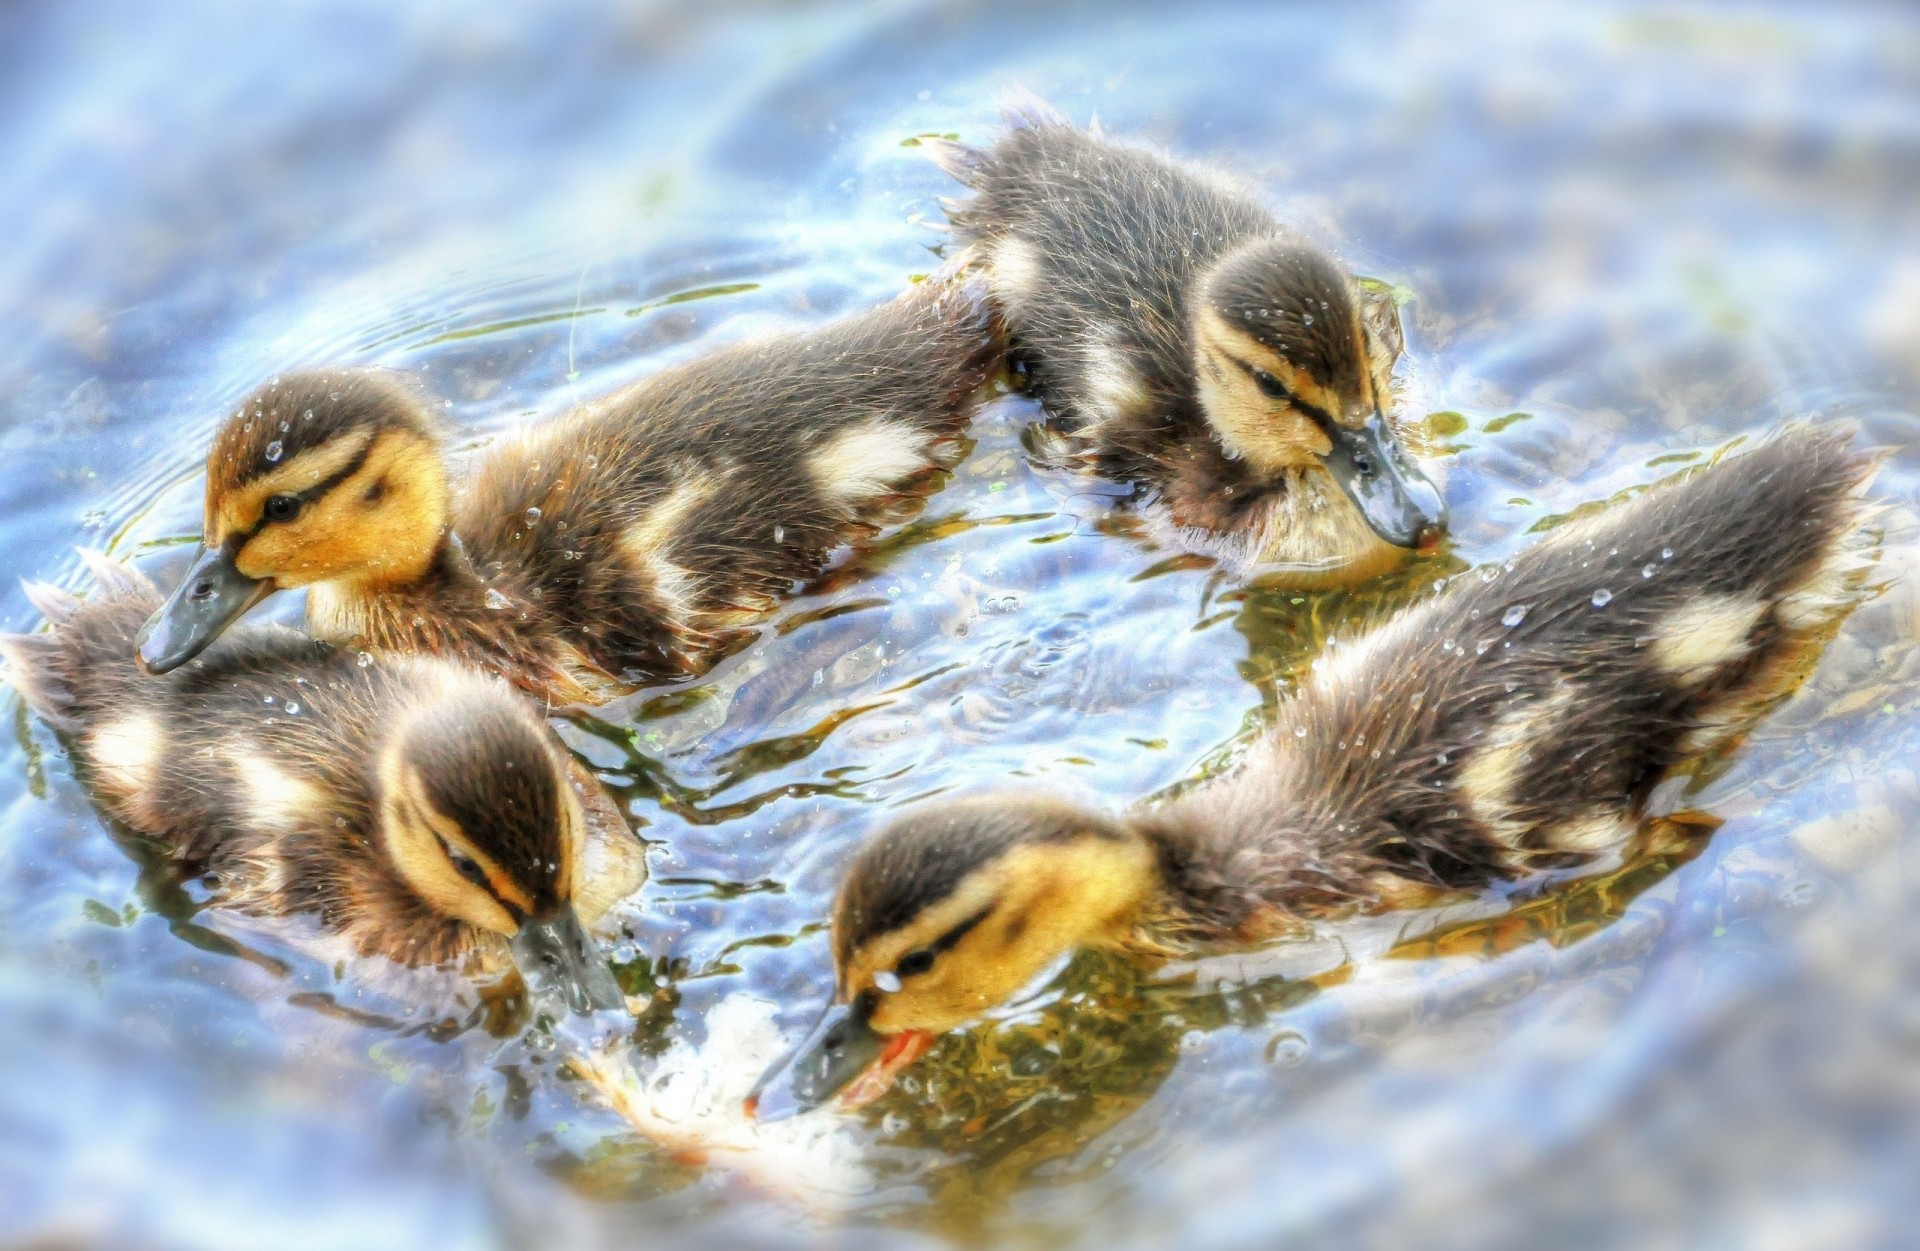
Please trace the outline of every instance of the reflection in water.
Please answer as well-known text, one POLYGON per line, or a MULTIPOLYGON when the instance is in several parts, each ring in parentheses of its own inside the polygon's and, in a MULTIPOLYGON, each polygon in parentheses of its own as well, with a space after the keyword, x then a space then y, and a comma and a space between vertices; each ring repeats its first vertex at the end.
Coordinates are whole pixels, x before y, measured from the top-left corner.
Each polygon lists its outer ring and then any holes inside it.
MULTIPOLYGON (((915 797, 1016 778, 1123 804, 1218 767, 1320 649, 1459 569, 1505 558, 1533 531, 1779 419, 1848 416, 1894 453, 1877 489, 1910 510, 1919 476, 1920 234, 1914 214, 1920 43, 1899 7, 1650 13, 1613 3, 1305 9, 1247 4, 750 9, 565 5, 517 11, 334 1, 253 29, 223 8, 92 3, 0 10, 1 448, 9 574, 73 579, 75 542, 148 559, 164 576, 199 523, 198 463, 212 422, 262 379, 301 363, 379 364, 414 374, 474 444, 717 343, 849 311, 933 267, 944 179, 906 141, 929 132, 983 139, 1007 83, 1248 176, 1280 211, 1407 296, 1406 400, 1444 447, 1453 547, 1365 591, 1298 594, 1235 581, 1152 545, 1123 491, 1051 468, 1030 401, 1001 397, 975 427, 976 447, 922 516, 848 557, 705 679, 639 695, 562 729, 650 841, 657 876, 617 921, 612 954, 641 1011, 628 1051, 637 1070, 727 1054, 714 1010, 749 1034, 799 1030, 829 974, 821 920, 847 850, 888 810, 915 797)), ((943 1040, 906 1087, 836 1128, 871 1177, 838 1220, 1045 1245, 1500 1243, 1549 1227, 1618 1243, 1656 1223, 1693 1242, 1889 1243, 1915 1220, 1911 1053, 1920 1003, 1915 912, 1920 603, 1906 581, 1848 623, 1801 694, 1690 801, 1726 823, 1621 867, 1418 933, 1342 929, 1323 950, 1162 971, 1086 956, 1019 1013, 943 1040)), ((605 1246, 692 1235, 743 1246, 794 1228, 795 1209, 726 1168, 655 1150, 560 1070, 583 1043, 527 1016, 515 984, 420 987, 304 954, 294 936, 204 908, 207 892, 95 817, 54 738, 15 709, 0 881, 0 1238, 46 1232, 113 1246, 605 1246)), ((26 600, 8 590, 1 626, 30 626, 26 600)))

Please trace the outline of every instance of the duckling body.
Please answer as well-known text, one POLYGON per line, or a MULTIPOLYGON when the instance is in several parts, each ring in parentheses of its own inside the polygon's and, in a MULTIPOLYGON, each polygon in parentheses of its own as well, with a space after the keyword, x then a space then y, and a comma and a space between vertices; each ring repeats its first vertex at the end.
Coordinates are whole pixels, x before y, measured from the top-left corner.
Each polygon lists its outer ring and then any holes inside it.
POLYGON ((1434 901, 1542 870, 1580 866, 1628 846, 1655 784, 1701 754, 1723 750, 1799 676, 1821 637, 1856 603, 1873 550, 1862 493, 1875 461, 1851 449, 1845 432, 1800 430, 1550 533, 1500 568, 1462 574, 1434 598, 1327 654, 1237 766, 1163 805, 1114 816, 1048 797, 1002 796, 920 806, 886 827, 857 854, 838 896, 832 928, 840 991, 826 1021, 773 1090, 789 1103, 816 1104, 909 1037, 925 1038, 966 1021, 1012 994, 1068 949, 1109 944, 1158 954, 1259 941, 1318 918, 1434 901))
POLYGON ((53 626, 47 634, 0 636, 10 680, 45 719, 65 734, 95 795, 111 815, 213 875, 222 904, 256 915, 312 914, 359 953, 417 965, 460 964, 478 972, 515 957, 532 982, 539 973, 528 961, 560 960, 571 969, 571 992, 612 985, 606 966, 583 957, 581 927, 645 882, 644 852, 597 781, 566 754, 522 695, 500 680, 445 659, 426 656, 376 659, 278 627, 236 629, 214 645, 197 665, 155 679, 141 675, 133 659, 133 637, 160 600, 152 586, 125 567, 95 558, 97 590, 83 602, 43 584, 28 588, 53 626))
POLYGON ((360 641, 379 651, 425 651, 487 660, 530 689, 562 703, 603 698, 633 685, 695 675, 725 651, 734 628, 817 571, 836 547, 864 532, 933 468, 949 464, 976 391, 997 359, 996 335, 982 300, 967 286, 932 280, 889 303, 814 330, 746 342, 668 370, 504 442, 484 454, 455 494, 448 485, 435 429, 413 398, 392 380, 373 373, 305 373, 269 382, 225 423, 209 457, 205 554, 142 640, 142 660, 156 673, 180 664, 268 589, 310 585, 309 625, 323 638, 360 641), (214 608, 196 608, 197 586, 214 608))
POLYGON ((938 140, 927 145, 937 163, 978 194, 949 210, 955 235, 984 273, 1005 321, 1012 349, 1042 399, 1102 472, 1143 485, 1184 544, 1240 564, 1274 566, 1300 584, 1347 584, 1384 572, 1445 518, 1439 494, 1402 448, 1411 433, 1391 410, 1391 373, 1402 346, 1398 316, 1390 296, 1362 289, 1326 253, 1284 228, 1268 210, 1219 175, 1083 133, 1044 105, 1023 101, 1009 111, 1006 135, 984 150, 938 140))

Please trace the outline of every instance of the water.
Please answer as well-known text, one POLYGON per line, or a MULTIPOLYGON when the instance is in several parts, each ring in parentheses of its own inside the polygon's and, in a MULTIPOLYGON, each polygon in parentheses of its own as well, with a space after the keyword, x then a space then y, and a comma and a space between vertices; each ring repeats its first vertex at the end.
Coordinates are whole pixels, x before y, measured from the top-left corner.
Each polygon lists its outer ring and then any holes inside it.
MULTIPOLYGON (((312 5, 271 24, 220 5, 55 4, 0 11, 0 502, 9 573, 80 585, 75 543, 168 565, 198 527, 198 461, 217 415, 266 376, 299 364, 366 361, 416 373, 475 441, 732 338, 869 304, 934 266, 942 177, 913 150, 917 134, 986 135, 997 91, 1016 82, 1119 132, 1217 159, 1256 181, 1281 211, 1408 296, 1407 403, 1443 441, 1456 546, 1365 592, 1302 594, 1240 584, 1150 543, 1112 491, 1036 468, 1023 437, 1031 405, 1003 396, 983 415, 972 454, 918 520, 851 557, 709 679, 644 695, 566 733, 656 842, 654 883, 623 919, 622 976, 647 996, 632 1063, 727 1053, 707 1017, 799 1029, 829 978, 822 918, 845 853, 891 806, 947 788, 1018 779, 1125 802, 1226 760, 1329 639, 1463 568, 1505 558, 1533 532, 1788 417, 1851 416, 1893 453, 1878 489, 1910 506, 1920 485, 1914 412, 1920 388, 1920 34, 1900 6, 1422 5, 1368 7, 906 4, 883 7, 312 5)), ((832 1136, 859 1183, 809 1204, 781 1194, 777 1172, 653 1148, 556 1071, 569 1048, 492 991, 408 997, 368 970, 315 960, 292 927, 243 922, 90 809, 53 737, 12 702, 0 852, 0 1234, 155 1247, 463 1247, 793 1241, 842 1225, 878 1240, 1006 1241, 1037 1246, 1487 1244, 1553 1231, 1556 1243, 1643 1245, 1650 1226, 1686 1243, 1889 1246, 1918 1219, 1920 988, 1914 631, 1920 599, 1904 585, 1850 623, 1805 691, 1697 799, 1723 825, 1677 824, 1644 862, 1423 938, 1355 927, 1320 946, 1152 971, 1085 956, 1036 1001, 940 1046, 900 1088, 832 1136)), ((0 624, 27 629, 35 614, 7 589, 0 624)))

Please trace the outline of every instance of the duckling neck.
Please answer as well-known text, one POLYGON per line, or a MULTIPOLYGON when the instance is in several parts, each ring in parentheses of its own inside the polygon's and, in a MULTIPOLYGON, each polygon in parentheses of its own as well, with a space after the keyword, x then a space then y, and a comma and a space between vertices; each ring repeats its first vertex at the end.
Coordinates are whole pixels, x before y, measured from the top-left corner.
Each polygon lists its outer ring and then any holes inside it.
MULTIPOLYGON (((1234 836, 1229 824, 1211 821, 1179 801, 1167 807, 1138 815, 1130 824, 1155 854, 1156 890, 1140 907, 1137 923, 1144 941, 1177 948, 1262 940, 1296 925, 1296 913, 1309 910, 1321 869, 1308 857, 1294 857, 1234 836)), ((1282 837, 1276 840, 1280 846, 1306 847, 1307 839, 1282 837)))
POLYGON ((425 564, 408 576, 340 580, 314 585, 309 596, 309 627, 320 637, 336 640, 361 638, 384 645, 398 641, 387 637, 396 632, 398 621, 450 620, 481 612, 486 606, 486 586, 473 567, 457 537, 450 530, 443 533, 425 564))

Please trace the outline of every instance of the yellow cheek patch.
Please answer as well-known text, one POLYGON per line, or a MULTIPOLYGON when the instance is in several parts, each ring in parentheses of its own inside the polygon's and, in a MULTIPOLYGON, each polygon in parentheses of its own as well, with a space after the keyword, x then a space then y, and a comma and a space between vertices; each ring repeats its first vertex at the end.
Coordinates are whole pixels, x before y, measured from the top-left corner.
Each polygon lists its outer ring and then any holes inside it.
MULTIPOLYGON (((249 577, 270 578, 288 588, 339 578, 355 578, 372 585, 403 583, 419 578, 428 567, 447 525, 448 497, 444 466, 436 444, 411 431, 389 430, 372 442, 359 469, 321 496, 308 502, 293 522, 266 525, 236 553, 236 566, 249 577)), ((334 473, 352 462, 350 457, 338 461, 334 473)))
POLYGON ((1158 879, 1152 849, 1138 838, 1113 839, 1087 833, 1070 839, 1021 845, 969 877, 953 893, 897 931, 879 937, 855 954, 841 978, 848 997, 875 985, 875 974, 892 970, 907 953, 936 945, 957 926, 988 912, 945 951, 938 953, 929 972, 902 979, 898 990, 879 995, 872 1022, 884 1034, 910 1029, 942 1032, 983 1014, 1019 991, 1057 959, 1078 947, 1108 941, 1149 897, 1158 879))

